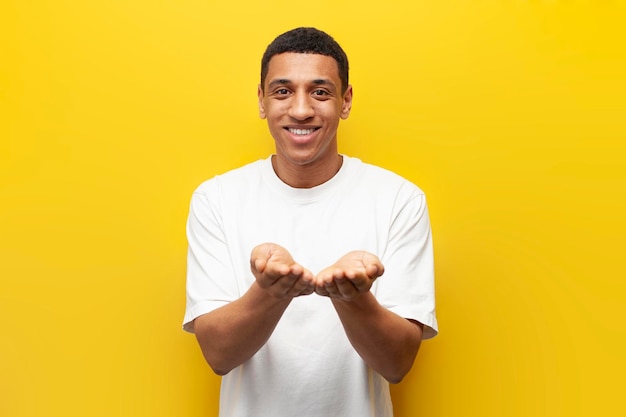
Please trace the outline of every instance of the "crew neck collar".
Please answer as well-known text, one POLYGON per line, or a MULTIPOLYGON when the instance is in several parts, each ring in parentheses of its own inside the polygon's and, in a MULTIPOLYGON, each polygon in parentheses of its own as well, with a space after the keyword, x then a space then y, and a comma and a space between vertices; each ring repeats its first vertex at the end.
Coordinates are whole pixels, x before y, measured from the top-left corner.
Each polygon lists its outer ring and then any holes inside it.
POLYGON ((261 161, 261 171, 264 181, 276 192, 289 199, 301 202, 313 202, 333 193, 334 190, 341 186, 347 179, 351 170, 355 169, 356 162, 355 158, 352 158, 345 155, 341 155, 343 159, 342 165, 336 174, 324 183, 310 188, 296 188, 287 184, 280 179, 275 172, 272 166, 272 154, 269 157, 261 161))

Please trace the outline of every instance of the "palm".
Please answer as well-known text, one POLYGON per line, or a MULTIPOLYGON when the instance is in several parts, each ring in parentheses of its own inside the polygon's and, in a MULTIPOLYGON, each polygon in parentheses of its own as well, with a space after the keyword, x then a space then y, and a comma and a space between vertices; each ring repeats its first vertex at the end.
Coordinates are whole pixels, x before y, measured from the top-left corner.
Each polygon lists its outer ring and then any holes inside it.
POLYGON ((315 281, 316 285, 316 294, 349 300, 353 299, 365 292, 369 291, 375 279, 384 274, 384 268, 377 256, 365 251, 354 251, 345 255, 334 264, 320 272, 316 277, 315 281))
POLYGON ((252 252, 250 261, 251 265, 251 269, 259 286, 269 291, 271 295, 281 298, 287 296, 293 297, 297 296, 310 294, 314 291, 312 274, 307 270, 293 260, 293 258, 287 250, 276 244, 270 243, 264 243, 254 248, 252 252))

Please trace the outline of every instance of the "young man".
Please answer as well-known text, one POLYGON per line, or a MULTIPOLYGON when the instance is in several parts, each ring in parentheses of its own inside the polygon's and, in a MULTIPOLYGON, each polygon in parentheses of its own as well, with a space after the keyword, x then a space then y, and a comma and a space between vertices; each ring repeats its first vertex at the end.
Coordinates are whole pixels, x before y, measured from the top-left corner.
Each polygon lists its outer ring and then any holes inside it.
POLYGON ((434 304, 432 241, 425 194, 413 184, 388 171, 337 153, 337 130, 340 119, 348 118, 352 103, 352 88, 348 83, 348 62, 344 51, 329 35, 314 28, 298 28, 280 35, 268 47, 262 59, 261 82, 258 89, 259 110, 275 140, 276 154, 206 181, 193 194, 187 228, 189 244, 185 330, 194 332, 209 366, 222 377, 220 417, 312 417, 393 416, 388 383, 398 383, 411 368, 422 339, 433 337, 437 332, 434 304))

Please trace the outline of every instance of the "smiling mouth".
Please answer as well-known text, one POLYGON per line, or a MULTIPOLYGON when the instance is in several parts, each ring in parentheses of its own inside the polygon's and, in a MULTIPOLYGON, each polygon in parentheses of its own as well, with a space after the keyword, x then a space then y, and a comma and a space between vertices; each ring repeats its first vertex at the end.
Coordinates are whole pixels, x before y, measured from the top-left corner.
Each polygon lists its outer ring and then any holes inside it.
POLYGON ((293 134, 296 135, 305 136, 310 134, 314 132, 317 128, 300 129, 298 128, 288 128, 288 131, 293 134))

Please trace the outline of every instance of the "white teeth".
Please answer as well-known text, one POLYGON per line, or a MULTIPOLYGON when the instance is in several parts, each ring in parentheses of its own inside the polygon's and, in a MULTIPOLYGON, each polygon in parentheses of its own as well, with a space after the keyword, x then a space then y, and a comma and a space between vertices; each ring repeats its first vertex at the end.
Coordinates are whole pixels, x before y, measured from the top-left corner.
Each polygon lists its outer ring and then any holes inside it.
POLYGON ((299 129, 289 128, 289 130, 292 134, 299 135, 306 135, 310 134, 315 130, 313 129, 299 129))

